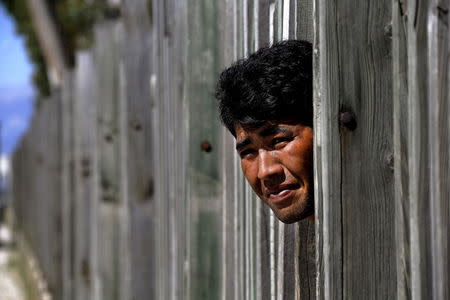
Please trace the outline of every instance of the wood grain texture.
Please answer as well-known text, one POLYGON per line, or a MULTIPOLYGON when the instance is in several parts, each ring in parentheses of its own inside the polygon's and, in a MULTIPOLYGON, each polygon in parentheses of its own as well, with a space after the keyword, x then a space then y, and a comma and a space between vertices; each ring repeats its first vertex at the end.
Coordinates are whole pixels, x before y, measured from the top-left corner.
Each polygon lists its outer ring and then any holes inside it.
POLYGON ((399 2, 393 1, 393 93, 393 122, 394 168, 395 190, 396 239, 397 263, 397 299, 411 299, 411 281, 410 248, 409 195, 409 184, 407 134, 408 136, 408 116, 406 108, 408 103, 408 65, 407 38, 406 34, 407 18, 403 13, 399 2))
POLYGON ((316 278, 317 274, 316 267, 316 257, 315 224, 309 220, 304 220, 298 223, 298 234, 299 238, 296 255, 298 260, 295 266, 299 269, 296 270, 299 282, 297 283, 296 288, 298 288, 296 299, 316 299, 316 278))
POLYGON ((73 207, 74 203, 73 186, 73 182, 74 176, 73 167, 73 114, 74 76, 73 71, 65 70, 64 79, 61 92, 61 108, 60 112, 61 118, 61 141, 60 145, 61 157, 61 226, 62 251, 61 280, 62 280, 61 289, 61 294, 60 298, 69 300, 72 299, 73 279, 73 259, 72 261, 73 247, 72 233, 73 227, 73 207))
POLYGON ((396 159, 395 169, 396 177, 397 232, 397 267, 398 289, 397 298, 402 299, 446 299, 449 295, 448 262, 449 256, 447 238, 449 227, 449 191, 448 187, 449 161, 448 84, 448 41, 449 37, 448 26, 448 1, 410 2, 406 11, 403 5, 394 2, 394 84, 399 90, 394 95, 394 136, 396 159), (403 15, 414 16, 408 19, 403 15), (407 109, 401 108, 407 104, 407 109))
POLYGON ((352 133, 341 130, 342 176, 341 189, 343 238, 343 269, 346 274, 344 278, 344 299, 351 299, 361 297, 367 299, 388 299, 395 296, 395 262, 394 209, 392 128, 391 43, 388 27, 391 21, 391 6, 389 1, 379 1, 375 3, 364 3, 351 7, 347 5, 338 6, 339 16, 344 19, 354 15, 354 9, 363 12, 347 24, 340 23, 338 29, 342 37, 338 52, 345 53, 340 60, 340 108, 351 108, 357 116, 358 128, 352 133), (356 29, 357 24, 365 25, 365 30, 354 31, 350 40, 350 28, 356 29), (363 282, 357 279, 366 278, 363 282), (360 45, 355 44, 358 40, 360 45))
POLYGON ((97 252, 103 254, 98 256, 98 261, 100 288, 100 297, 107 299, 118 299, 121 294, 121 283, 127 270, 122 270, 122 258, 125 257, 121 247, 122 243, 122 226, 127 223, 122 213, 125 201, 123 192, 127 179, 124 171, 121 145, 124 143, 124 129, 121 120, 124 110, 121 106, 121 88, 120 63, 122 55, 121 49, 123 40, 123 22, 106 21, 98 24, 95 29, 95 38, 97 42, 93 48, 94 54, 97 114, 96 120, 97 124, 96 144, 98 148, 98 189, 99 195, 96 222, 97 230, 102 233, 97 242, 97 252))
POLYGON ((335 23, 336 17, 336 3, 327 1, 315 1, 315 32, 314 55, 314 134, 315 194, 316 243, 317 255, 317 299, 343 299, 343 282, 342 271, 343 267, 342 238, 342 209, 340 189, 341 185, 341 153, 339 129, 337 125, 340 106, 338 101, 334 100, 340 89, 336 83, 339 79, 339 69, 338 58, 339 54, 336 50, 338 46, 338 40, 335 23))
POLYGON ((392 105, 390 37, 385 27, 390 25, 391 7, 389 1, 367 2, 328 2, 316 1, 317 17, 316 21, 319 37, 316 44, 318 55, 316 74, 319 88, 316 92, 316 167, 318 178, 317 204, 319 261, 324 266, 319 266, 319 297, 327 299, 389 299, 395 297, 395 257, 394 216, 392 160, 392 105), (338 126, 339 112, 344 109, 349 109, 355 113, 358 126, 354 132, 338 126))
POLYGON ((78 65, 75 74, 75 86, 74 97, 75 101, 74 118, 74 151, 75 189, 74 193, 75 199, 74 259, 74 299, 78 300, 85 299, 98 299, 99 293, 97 250, 98 233, 97 229, 98 193, 98 176, 97 163, 98 156, 96 127, 97 111, 97 103, 93 100, 96 96, 95 75, 93 56, 92 52, 86 51, 77 54, 78 65))
POLYGON ((428 114, 428 130, 427 135, 429 150, 430 214, 431 260, 432 295, 433 299, 448 299, 450 295, 450 281, 449 277, 450 265, 450 250, 448 238, 450 231, 450 208, 449 201, 450 197, 449 176, 450 172, 449 157, 450 152, 449 107, 449 60, 448 56, 449 50, 450 32, 448 28, 449 22, 448 10, 450 6, 448 1, 435 1, 430 1, 427 12, 428 16, 427 26, 428 30, 428 39, 427 43, 428 51, 428 89, 427 93, 429 109, 428 114))
POLYGON ((431 271, 431 255, 429 246, 426 241, 429 237, 430 209, 428 198, 430 189, 429 182, 428 163, 429 155, 427 145, 423 142, 428 133, 428 124, 426 116, 428 115, 427 96, 427 33, 426 29, 427 17, 427 10, 426 3, 418 2, 408 3, 408 15, 414 16, 413 20, 408 22, 407 30, 408 44, 408 129, 408 153, 410 213, 411 233, 410 239, 411 247, 411 293, 413 299, 425 299, 431 289, 431 282, 426 279, 431 271))
POLYGON ((127 163, 127 169, 122 176, 127 176, 127 192, 124 213, 128 221, 124 243, 128 249, 128 269, 125 279, 128 292, 122 295, 122 299, 132 299, 155 298, 155 252, 154 219, 155 161, 152 144, 154 140, 153 135, 151 112, 153 99, 151 98, 150 81, 152 68, 151 59, 153 52, 153 48, 151 44, 152 32, 147 6, 147 1, 136 0, 123 2, 123 19, 125 30, 123 45, 123 79, 125 87, 126 123, 122 128, 126 137, 126 155, 124 159, 127 163))
POLYGON ((213 94, 216 78, 222 68, 272 42, 295 37, 312 38, 312 1, 302 3, 292 0, 257 0, 195 1, 131 0, 121 3, 121 16, 119 20, 103 20, 96 24, 93 49, 79 53, 73 79, 68 73, 61 94, 54 94, 55 99, 62 99, 61 106, 51 105, 39 112, 16 155, 14 164, 22 173, 15 178, 18 186, 30 186, 29 190, 15 189, 18 219, 32 240, 40 261, 51 279, 58 280, 59 265, 46 250, 62 245, 62 277, 67 284, 63 286, 63 300, 92 299, 314 299, 314 272, 310 260, 314 251, 312 225, 286 225, 279 223, 271 212, 254 194, 244 179, 234 147, 234 139, 220 127, 213 94), (55 232, 55 224, 48 223, 46 210, 54 216, 62 211, 62 233, 55 232), (51 154, 59 157, 49 165, 41 154, 47 150, 47 142, 52 144, 51 154), (63 174, 61 188, 49 188, 56 174, 63 174), (212 152, 203 152, 200 146, 205 140, 212 145, 212 152), (32 194, 42 200, 41 206, 28 200, 32 194), (54 126, 51 136, 43 128, 54 126), (56 195, 62 194, 61 202, 55 205, 56 195))
POLYGON ((155 22, 154 34, 155 50, 153 54, 154 63, 155 93, 153 110, 154 150, 156 163, 155 190, 156 229, 155 234, 158 244, 156 251, 157 265, 157 273, 156 298, 161 299, 178 299, 182 297, 189 297, 188 284, 190 263, 187 259, 188 226, 189 214, 187 202, 186 169, 187 165, 186 158, 188 151, 185 141, 186 120, 184 112, 184 95, 185 87, 184 83, 186 56, 186 49, 187 9, 185 4, 175 1, 153 1, 153 18, 155 22))

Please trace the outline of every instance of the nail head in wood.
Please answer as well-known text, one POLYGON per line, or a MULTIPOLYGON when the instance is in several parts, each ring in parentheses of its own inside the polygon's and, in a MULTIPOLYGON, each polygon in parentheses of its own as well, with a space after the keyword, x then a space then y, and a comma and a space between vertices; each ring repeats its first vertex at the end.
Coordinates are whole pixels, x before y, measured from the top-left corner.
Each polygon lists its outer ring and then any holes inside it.
POLYGON ((142 129, 142 127, 141 123, 136 120, 132 122, 132 126, 134 130, 139 131, 143 130, 142 129))
POLYGON ((107 134, 106 136, 105 134, 105 140, 110 143, 111 142, 113 141, 113 138, 111 134, 107 134))
POLYGON ((212 151, 212 145, 207 141, 203 141, 201 144, 201 150, 208 153, 212 151))

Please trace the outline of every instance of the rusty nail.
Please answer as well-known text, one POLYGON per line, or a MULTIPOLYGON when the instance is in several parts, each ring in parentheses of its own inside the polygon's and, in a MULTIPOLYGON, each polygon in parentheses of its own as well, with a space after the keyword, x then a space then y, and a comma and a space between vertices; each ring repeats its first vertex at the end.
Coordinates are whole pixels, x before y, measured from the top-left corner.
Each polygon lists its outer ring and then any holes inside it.
POLYGON ((340 113, 339 121, 341 125, 348 129, 348 130, 353 131, 357 128, 357 124, 355 115, 352 111, 348 110, 345 110, 340 113))
POLYGON ((208 153, 212 151, 212 145, 207 141, 203 141, 201 144, 201 150, 208 153))

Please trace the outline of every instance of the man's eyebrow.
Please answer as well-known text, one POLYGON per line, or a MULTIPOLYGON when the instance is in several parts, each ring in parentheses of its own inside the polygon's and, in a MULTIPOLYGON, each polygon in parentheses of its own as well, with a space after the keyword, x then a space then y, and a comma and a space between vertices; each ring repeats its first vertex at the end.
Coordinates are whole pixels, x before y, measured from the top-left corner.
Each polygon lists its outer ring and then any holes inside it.
POLYGON ((284 133, 291 134, 292 132, 291 130, 283 127, 276 126, 274 125, 275 126, 270 126, 262 130, 259 134, 260 136, 265 137, 273 135, 280 133, 284 133))
POLYGON ((236 150, 238 151, 252 142, 250 140, 249 138, 245 138, 244 140, 240 141, 237 143, 236 144, 236 150))

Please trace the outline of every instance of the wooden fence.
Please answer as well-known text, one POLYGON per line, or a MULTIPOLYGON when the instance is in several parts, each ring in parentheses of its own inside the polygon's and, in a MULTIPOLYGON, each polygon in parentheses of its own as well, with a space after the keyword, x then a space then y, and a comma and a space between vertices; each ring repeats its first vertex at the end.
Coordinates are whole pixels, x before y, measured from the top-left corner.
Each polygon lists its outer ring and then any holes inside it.
POLYGON ((95 28, 95 42, 91 49, 78 52, 75 70, 66 70, 63 86, 36 112, 29 131, 22 140, 13 157, 14 206, 19 230, 34 250, 54 299, 421 299, 446 299, 450 296, 448 235, 450 215, 448 65, 448 1, 429 0, 416 2, 389 0, 370 1, 280 0, 189 0, 122 0, 120 19, 100 21, 95 28), (232 137, 220 126, 213 96, 215 80, 223 67, 265 45, 287 38, 306 39, 314 42, 314 77, 315 183, 316 221, 284 225, 256 198, 242 176, 232 137))

